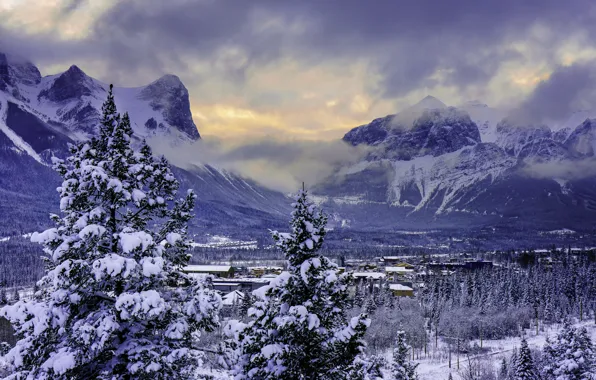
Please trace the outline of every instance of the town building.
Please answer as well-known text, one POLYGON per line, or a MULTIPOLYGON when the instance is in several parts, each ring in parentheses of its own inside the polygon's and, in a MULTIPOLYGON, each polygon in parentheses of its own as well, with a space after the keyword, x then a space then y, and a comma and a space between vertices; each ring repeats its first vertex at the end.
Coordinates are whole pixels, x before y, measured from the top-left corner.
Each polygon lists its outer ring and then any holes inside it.
POLYGON ((211 275, 216 276, 222 278, 233 278, 235 272, 233 267, 229 265, 189 265, 185 267, 184 266, 183 271, 190 274, 196 274, 211 275))

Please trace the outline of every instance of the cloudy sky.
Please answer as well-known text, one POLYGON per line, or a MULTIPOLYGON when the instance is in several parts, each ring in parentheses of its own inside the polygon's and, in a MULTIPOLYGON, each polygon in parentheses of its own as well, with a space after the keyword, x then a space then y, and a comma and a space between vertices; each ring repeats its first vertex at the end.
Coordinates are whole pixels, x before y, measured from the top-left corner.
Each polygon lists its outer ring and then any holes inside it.
POLYGON ((536 116, 561 117, 572 109, 592 107, 596 98, 593 86, 596 69, 596 3, 592 0, 398 0, 394 1, 328 0, 219 0, 0 0, 0 48, 28 58, 38 65, 44 75, 58 72, 75 63, 93 77, 122 86, 144 85, 166 73, 176 73, 189 88, 194 119, 202 135, 223 138, 250 136, 328 140, 338 138, 354 126, 399 110, 431 93, 452 106, 467 100, 480 100, 495 107, 510 108, 522 105, 536 116))

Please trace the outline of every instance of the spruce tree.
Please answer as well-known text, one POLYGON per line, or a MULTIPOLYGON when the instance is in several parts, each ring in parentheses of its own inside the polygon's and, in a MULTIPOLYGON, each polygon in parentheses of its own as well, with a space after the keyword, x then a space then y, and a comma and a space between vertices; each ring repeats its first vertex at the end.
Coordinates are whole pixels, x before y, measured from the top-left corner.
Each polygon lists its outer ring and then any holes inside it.
POLYGON ((190 192, 182 199, 174 199, 179 186, 165 159, 154 159, 150 149, 144 142, 138 154, 131 146, 132 130, 128 115, 117 114, 111 87, 104 105, 99 137, 70 147, 71 156, 64 160, 54 159, 54 166, 64 180, 59 188, 61 216, 52 215, 55 227, 32 236, 32 241, 42 243, 47 256, 46 272, 33 299, 2 308, 0 314, 11 321, 19 341, 4 359, 12 366, 15 378, 58 379, 189 379, 200 364, 200 352, 194 348, 194 343, 201 330, 210 330, 217 326, 217 314, 221 302, 218 295, 181 271, 190 258, 187 225, 192 215, 195 196, 190 192))
POLYGON ((356 286, 354 299, 353 300, 353 307, 357 307, 359 308, 363 306, 365 302, 364 290, 362 286, 356 286))
POLYGON ((409 352, 411 348, 407 345, 404 331, 398 331, 397 334, 396 344, 393 350, 393 361, 391 364, 391 370, 394 380, 413 380, 417 379, 416 369, 418 365, 409 361, 409 352))
POLYGON ((511 379, 514 380, 540 380, 529 348, 526 339, 522 338, 520 349, 516 359, 515 366, 513 369, 511 379))
POLYGON ((570 322, 566 320, 563 330, 558 334, 556 342, 552 342, 548 340, 544 347, 543 356, 543 367, 542 374, 544 380, 591 380, 596 378, 596 362, 595 353, 593 349, 592 343, 585 328, 578 330, 572 326, 570 322))
POLYGON ((373 380, 384 380, 382 369, 386 367, 386 360, 381 356, 374 355, 365 358, 363 357, 357 357, 352 367, 350 379, 373 380))
POLYGON ((289 233, 272 232, 273 238, 284 253, 288 263, 288 271, 281 274, 260 293, 260 298, 248 312, 252 319, 247 325, 238 325, 236 336, 239 358, 235 371, 238 379, 281 379, 288 380, 309 379, 326 380, 357 379, 361 376, 363 343, 362 338, 369 324, 368 318, 363 314, 348 320, 346 313, 348 302, 348 286, 351 278, 344 274, 340 274, 336 265, 319 253, 326 233, 326 216, 307 198, 307 191, 299 192, 293 207, 289 233))
POLYGON ((242 300, 240 307, 240 313, 242 317, 246 317, 248 315, 248 311, 252 305, 254 301, 254 298, 250 291, 246 291, 242 300))
POLYGON ((372 315, 376 312, 377 308, 377 303, 375 300, 374 295, 371 294, 364 305, 364 312, 368 315, 372 315))
POLYGON ((509 373, 507 361, 505 358, 503 358, 499 369, 498 378, 500 380, 507 380, 509 377, 509 373))

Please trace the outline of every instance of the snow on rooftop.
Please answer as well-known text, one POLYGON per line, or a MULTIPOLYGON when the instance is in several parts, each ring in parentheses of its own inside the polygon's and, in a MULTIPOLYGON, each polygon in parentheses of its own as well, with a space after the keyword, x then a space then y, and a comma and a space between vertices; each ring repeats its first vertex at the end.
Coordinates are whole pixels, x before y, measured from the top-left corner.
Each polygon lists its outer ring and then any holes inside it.
POLYGON ((224 305, 231 306, 235 304, 237 304, 244 299, 244 293, 241 292, 237 290, 236 290, 227 294, 222 297, 222 304, 224 305))
POLYGON ((389 286, 390 290, 405 291, 411 291, 414 290, 410 287, 400 284, 390 284, 389 286))
POLYGON ((185 272, 200 272, 204 273, 215 272, 229 272, 232 268, 231 266, 227 265, 188 265, 183 268, 184 273, 185 272))
MULTIPOLYGON (((227 282, 240 283, 244 282, 244 283, 248 282, 261 283, 267 283, 271 282, 267 279, 262 277, 254 278, 249 278, 243 277, 245 278, 224 279, 217 279, 218 284, 219 283, 223 283, 227 282)), ((277 275, 272 275, 273 278, 277 277, 277 275)))
POLYGON ((412 269, 408 269, 404 267, 386 267, 385 270, 387 272, 408 273, 412 273, 413 271, 412 269))

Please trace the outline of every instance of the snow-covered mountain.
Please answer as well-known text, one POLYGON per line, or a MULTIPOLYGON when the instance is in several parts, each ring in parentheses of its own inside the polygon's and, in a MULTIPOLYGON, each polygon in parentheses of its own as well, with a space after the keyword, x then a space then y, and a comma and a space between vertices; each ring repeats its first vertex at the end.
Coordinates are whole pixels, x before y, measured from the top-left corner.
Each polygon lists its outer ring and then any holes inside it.
MULTIPOLYGON (((9 102, 36 116, 59 132, 76 139, 88 138, 96 133, 102 105, 106 96, 108 85, 86 75, 81 69, 74 65, 64 72, 60 74, 41 77, 39 70, 31 63, 15 60, 5 54, 0 53, 0 89, 3 93, 3 102, 9 102)), ((183 140, 195 140, 200 138, 197 128, 192 119, 188 92, 178 77, 171 75, 165 75, 149 85, 136 88, 114 87, 114 95, 118 108, 128 112, 136 136, 140 138, 163 135, 183 140)))
POLYGON ((460 108, 441 106, 442 102, 433 100, 430 107, 416 106, 416 117, 409 123, 399 114, 379 118, 346 133, 343 140, 353 145, 369 145, 371 151, 363 161, 349 167, 341 168, 315 191, 320 200, 355 225, 381 227, 390 225, 413 226, 463 225, 467 224, 480 225, 506 223, 527 225, 564 227, 570 225, 591 228, 596 227, 596 173, 574 174, 568 178, 548 177, 548 165, 572 166, 593 156, 596 151, 596 121, 587 120, 564 137, 558 136, 546 125, 531 126, 515 124, 507 119, 498 120, 499 112, 477 102, 467 103, 460 108), (486 120, 485 131, 481 133, 476 120, 486 120), (542 165, 540 173, 535 173, 535 165, 542 165))
MULTIPOLYGON (((380 118, 351 130, 342 138, 347 144, 369 146, 367 157, 357 164, 338 168, 335 174, 316 187, 317 200, 325 205, 335 221, 350 228, 441 227, 506 224, 578 229, 593 227, 596 220, 596 179, 590 172, 582 173, 573 170, 582 160, 593 159, 596 149, 596 120, 581 121, 573 127, 568 125, 578 118, 579 113, 570 116, 568 122, 555 126, 515 124, 499 111, 479 102, 469 102, 457 107, 450 107, 430 96, 399 113, 380 118), (554 171, 549 165, 557 165, 554 171)), ((48 166, 51 155, 66 155, 68 143, 85 139, 95 134, 108 85, 86 75, 78 66, 72 66, 63 73, 42 77, 38 69, 30 62, 0 53, 0 211, 6 216, 0 219, 0 229, 15 228, 29 232, 35 226, 47 223, 47 213, 56 207, 58 177, 48 166)), ((253 181, 207 165, 175 169, 183 188, 193 188, 199 195, 196 224, 218 228, 256 227, 261 229, 283 224, 290 204, 285 195, 264 188, 253 181)), ((191 115, 188 92, 178 77, 167 75, 145 86, 134 88, 114 87, 117 108, 130 114, 136 139, 157 136, 173 144, 201 139, 191 115)))
MULTIPOLYGON (((67 154, 69 143, 86 139, 97 134, 102 105, 105 100, 109 85, 90 77, 74 64, 63 73, 42 77, 39 70, 26 60, 0 53, 0 210, 4 210, 0 228, 8 228, 14 220, 21 220, 27 233, 36 224, 47 224, 47 213, 58 205, 55 189, 60 180, 49 166, 51 155, 63 156, 67 154)), ((252 181, 205 164, 192 170, 175 168, 184 188, 193 188, 199 195, 197 224, 209 225, 224 223, 243 226, 271 225, 284 218, 288 209, 288 202, 284 194, 266 189, 252 181)), ((174 145, 201 138, 191 114, 188 91, 176 75, 166 75, 145 86, 134 88, 114 87, 115 101, 120 112, 128 112, 136 140, 156 136, 174 145)))
POLYGON ((468 101, 457 107, 468 113, 470 117, 478 127, 481 137, 482 142, 488 143, 495 142, 497 138, 496 127, 499 122, 506 116, 506 113, 498 109, 490 107, 487 105, 479 101, 468 101))

